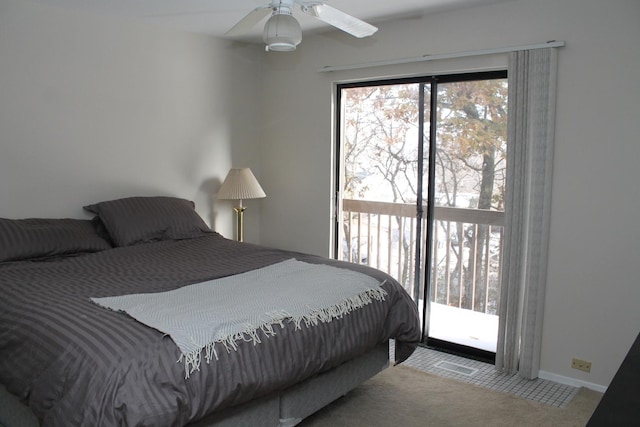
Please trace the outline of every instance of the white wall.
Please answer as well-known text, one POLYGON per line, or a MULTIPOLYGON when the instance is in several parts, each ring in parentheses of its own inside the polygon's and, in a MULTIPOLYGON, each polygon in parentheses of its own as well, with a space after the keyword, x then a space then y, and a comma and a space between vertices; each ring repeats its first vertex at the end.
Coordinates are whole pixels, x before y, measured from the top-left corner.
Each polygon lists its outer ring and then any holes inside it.
POLYGON ((560 50, 552 216, 542 360, 543 376, 603 387, 608 384, 640 329, 640 281, 637 267, 640 250, 640 168, 636 167, 640 157, 640 88, 637 71, 640 67, 640 3, 636 0, 612 0, 606 3, 598 0, 523 0, 379 24, 380 30, 372 39, 355 40, 337 33, 305 37, 296 53, 268 53, 264 103, 264 137, 261 145, 263 182, 272 191, 262 204, 261 243, 325 255, 330 251, 332 151, 332 84, 337 81, 399 75, 491 68, 505 63, 503 57, 456 60, 332 73, 318 73, 320 67, 423 55, 427 53, 444 53, 563 40, 568 44, 560 50), (593 362, 591 374, 570 369, 572 356, 593 362))
MULTIPOLYGON (((0 217, 86 217, 81 206, 97 201, 136 195, 171 195, 194 200, 198 211, 215 229, 232 238, 233 230, 231 201, 215 202, 214 195, 230 166, 250 166, 260 178, 259 155, 253 148, 257 136, 255 127, 246 125, 259 120, 259 110, 255 102, 259 88, 259 65, 247 51, 261 51, 259 47, 245 47, 209 37, 162 29, 119 18, 105 18, 40 5, 21 0, 0 0, 0 217)), ((247 241, 256 241, 259 236, 259 203, 250 201, 246 217, 247 241)))

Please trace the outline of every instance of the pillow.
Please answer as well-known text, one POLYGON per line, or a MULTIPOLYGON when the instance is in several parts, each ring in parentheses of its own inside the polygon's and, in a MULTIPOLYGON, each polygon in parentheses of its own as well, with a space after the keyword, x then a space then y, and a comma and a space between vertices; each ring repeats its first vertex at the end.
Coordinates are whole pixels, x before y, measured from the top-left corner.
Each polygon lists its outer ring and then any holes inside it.
POLYGON ((0 262, 48 258, 63 255, 97 252, 108 249, 112 247, 107 241, 99 236, 92 220, 71 219, 47 219, 41 218, 17 219, 8 219, 0 218, 0 262))
POLYGON ((195 211, 193 201, 170 197, 131 197, 103 202, 83 207, 84 209, 99 216, 115 246, 127 246, 142 243, 165 240, 178 240, 199 237, 206 233, 214 233, 195 211))

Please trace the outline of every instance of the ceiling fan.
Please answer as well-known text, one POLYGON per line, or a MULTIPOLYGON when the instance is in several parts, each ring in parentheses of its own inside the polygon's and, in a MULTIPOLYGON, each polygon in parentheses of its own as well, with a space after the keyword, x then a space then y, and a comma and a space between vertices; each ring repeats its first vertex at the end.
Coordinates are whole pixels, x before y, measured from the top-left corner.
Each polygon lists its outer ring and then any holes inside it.
POLYGON ((266 44, 266 51, 293 51, 302 39, 302 31, 299 23, 293 16, 293 9, 294 3, 299 5, 301 11, 358 38, 366 37, 375 33, 378 28, 319 1, 287 0, 272 0, 269 4, 255 8, 231 28, 225 35, 230 36, 239 36, 251 29, 271 12, 271 16, 266 22, 263 33, 263 39, 266 44))

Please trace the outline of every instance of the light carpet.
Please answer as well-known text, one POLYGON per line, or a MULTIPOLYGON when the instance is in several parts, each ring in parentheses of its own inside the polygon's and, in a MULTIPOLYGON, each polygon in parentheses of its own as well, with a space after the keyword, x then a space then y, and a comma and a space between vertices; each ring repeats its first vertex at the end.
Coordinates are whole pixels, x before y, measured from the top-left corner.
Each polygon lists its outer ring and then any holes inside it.
POLYGON ((396 427, 427 426, 584 426, 602 397, 601 393, 584 388, 580 390, 566 407, 560 408, 455 380, 434 375, 401 365, 386 369, 345 396, 302 422, 300 426, 307 427, 330 426, 392 426, 396 427))

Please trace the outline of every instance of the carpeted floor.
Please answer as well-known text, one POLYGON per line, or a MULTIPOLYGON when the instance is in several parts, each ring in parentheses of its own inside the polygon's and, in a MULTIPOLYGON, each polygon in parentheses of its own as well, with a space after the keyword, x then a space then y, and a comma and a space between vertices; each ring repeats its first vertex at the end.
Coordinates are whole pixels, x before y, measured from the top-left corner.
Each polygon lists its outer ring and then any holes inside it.
POLYGON ((299 424, 304 427, 337 426, 391 426, 395 427, 428 426, 554 426, 585 426, 603 394, 588 389, 582 388, 566 407, 560 408, 517 397, 513 395, 434 375, 401 365, 387 369, 348 394, 299 424))

